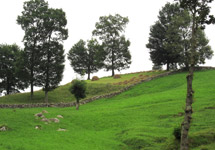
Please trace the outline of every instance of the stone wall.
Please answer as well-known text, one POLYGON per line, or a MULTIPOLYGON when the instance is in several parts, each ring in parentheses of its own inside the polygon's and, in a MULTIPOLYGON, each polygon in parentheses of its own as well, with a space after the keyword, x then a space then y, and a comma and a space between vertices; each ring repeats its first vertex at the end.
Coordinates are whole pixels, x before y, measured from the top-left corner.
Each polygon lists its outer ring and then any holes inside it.
MULTIPOLYGON (((108 98, 121 94, 121 93, 126 91, 138 84, 145 82, 147 82, 154 79, 170 75, 171 74, 178 72, 176 71, 173 71, 169 72, 158 75, 145 79, 142 80, 138 82, 128 86, 119 91, 113 92, 108 94, 97 96, 91 98, 85 99, 80 101, 80 105, 82 105, 96 100, 104 98, 108 98)), ((43 103, 27 104, 0 104, 0 108, 30 108, 47 107, 70 107, 75 106, 76 102, 72 102, 68 103, 43 103)))

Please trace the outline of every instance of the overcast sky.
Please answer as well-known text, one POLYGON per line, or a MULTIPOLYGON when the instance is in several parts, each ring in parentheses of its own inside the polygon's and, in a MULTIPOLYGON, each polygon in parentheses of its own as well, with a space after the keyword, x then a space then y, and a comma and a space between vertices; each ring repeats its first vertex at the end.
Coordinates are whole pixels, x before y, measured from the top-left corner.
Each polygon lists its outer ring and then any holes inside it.
MULTIPOLYGON (((95 23, 99 21, 99 17, 102 16, 111 14, 113 15, 117 13, 124 17, 128 15, 129 22, 126 28, 125 33, 126 37, 131 41, 130 51, 132 56, 132 63, 130 68, 120 73, 124 73, 140 71, 151 70, 152 64, 149 58, 149 50, 145 46, 148 41, 150 26, 153 25, 157 18, 159 10, 168 2, 173 2, 173 0, 147 0, 149 1, 141 0, 47 0, 50 7, 57 8, 62 8, 66 12, 66 16, 68 21, 67 27, 69 31, 69 37, 64 43, 65 54, 69 51, 72 46, 81 39, 86 40, 90 39, 92 35, 92 32, 95 28, 95 23)), ((22 40, 24 35, 24 31, 20 28, 22 27, 16 23, 17 16, 20 15, 23 10, 23 2, 27 0, 1 0, 0 3, 0 44, 11 44, 15 43, 23 48, 22 40)), ((67 59, 63 80, 60 84, 64 84, 69 82, 77 76, 73 71, 67 59)), ((206 34, 210 41, 210 45, 212 46, 213 50, 215 50, 215 26, 211 25, 206 27, 206 34)), ((107 76, 111 75, 111 72, 100 71, 100 72, 93 74, 100 77, 103 76, 107 76)), ((211 60, 204 65, 211 66, 215 66, 215 58, 211 60)), ((215 8, 211 11, 215 16, 215 8)))

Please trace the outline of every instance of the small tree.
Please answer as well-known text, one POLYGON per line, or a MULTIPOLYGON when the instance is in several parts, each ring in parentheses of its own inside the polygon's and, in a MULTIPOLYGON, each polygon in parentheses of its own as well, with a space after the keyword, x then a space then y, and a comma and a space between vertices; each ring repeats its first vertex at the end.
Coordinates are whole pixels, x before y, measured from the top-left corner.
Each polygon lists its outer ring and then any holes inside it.
POLYGON ((82 80, 83 81, 78 80, 74 80, 72 83, 72 84, 69 90, 70 90, 71 93, 74 94, 74 95, 76 99, 76 110, 80 109, 79 108, 79 100, 86 97, 86 82, 82 80))
POLYGON ((114 15, 116 16, 108 15, 110 16, 103 16, 99 18, 100 21, 96 23, 95 27, 97 28, 93 31, 93 35, 98 36, 101 41, 105 52, 106 52, 105 67, 107 71, 111 70, 112 72, 112 76, 114 76, 116 70, 120 71, 121 70, 129 68, 129 67, 131 63, 131 57, 129 49, 130 43, 130 41, 126 39, 124 35, 122 35, 122 32, 124 32, 126 26, 129 21, 127 17, 123 17, 118 14, 114 15))

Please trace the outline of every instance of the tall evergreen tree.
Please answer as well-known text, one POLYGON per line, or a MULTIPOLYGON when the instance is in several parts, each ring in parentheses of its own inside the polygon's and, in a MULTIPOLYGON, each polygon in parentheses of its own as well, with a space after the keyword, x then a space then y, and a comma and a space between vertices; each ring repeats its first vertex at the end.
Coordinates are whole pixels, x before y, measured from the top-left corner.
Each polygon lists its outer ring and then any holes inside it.
POLYGON ((172 30, 168 38, 167 34, 169 27, 174 16, 178 16, 181 12, 180 8, 178 4, 173 4, 167 3, 162 9, 159 13, 158 20, 153 26, 151 26, 150 32, 149 43, 145 46, 150 49, 150 57, 152 61, 155 65, 167 65, 167 71, 168 69, 169 71, 171 63, 173 65, 179 61, 180 55, 179 56, 180 47, 179 45, 171 44, 169 43, 173 43, 178 40, 178 37, 174 35, 175 30, 172 30))
POLYGON ((105 54, 102 47, 98 42, 96 39, 92 39, 87 42, 87 45, 86 44, 83 40, 81 40, 72 47, 68 54, 68 58, 70 61, 73 68, 75 72, 79 73, 81 75, 87 74, 88 76, 88 80, 90 80, 90 74, 96 72, 104 66, 104 64, 103 62, 105 58, 105 54))
POLYGON ((39 78, 43 87, 43 89, 45 92, 45 102, 48 102, 48 92, 52 90, 57 87, 61 80, 62 80, 64 68, 64 64, 63 64, 65 60, 63 47, 62 42, 68 38, 68 30, 66 29, 67 21, 65 14, 65 12, 61 9, 56 9, 48 8, 47 12, 44 15, 43 29, 43 33, 41 35, 41 39, 40 44, 42 52, 42 56, 41 63, 39 67, 41 69, 42 73, 42 74, 39 78))
POLYGON ((108 15, 110 16, 103 16, 99 18, 100 21, 96 23, 95 27, 97 28, 93 31, 93 35, 98 36, 99 38, 102 42, 103 47, 107 55, 106 58, 105 63, 105 67, 107 71, 111 70, 112 72, 112 76, 114 76, 116 70, 120 71, 120 70, 129 68, 129 66, 131 63, 131 56, 129 51, 130 41, 126 39, 124 35, 122 35, 122 32, 124 32, 125 28, 129 21, 127 17, 123 17, 118 14, 114 15, 116 16, 108 15))
POLYGON ((214 15, 210 15, 210 9, 209 4, 214 1, 212 0, 179 0, 180 4, 181 7, 187 9, 190 13, 192 17, 192 28, 191 41, 190 60, 190 64, 189 73, 187 76, 187 93, 186 104, 184 122, 183 120, 182 126, 181 137, 180 150, 187 150, 189 149, 188 132, 189 134, 190 125, 192 117, 193 109, 192 111, 193 95, 194 93, 192 85, 193 77, 194 72, 195 60, 197 45, 197 32, 199 28, 203 29, 205 28, 205 24, 208 24, 215 23, 214 15))
MULTIPOLYGON (((178 49, 177 53, 179 54, 179 58, 177 62, 180 66, 185 67, 188 71, 191 58, 190 60, 191 41, 192 33, 191 28, 192 30, 191 21, 192 17, 190 15, 188 11, 184 10, 180 15, 174 16, 170 24, 169 25, 166 35, 167 39, 171 39, 163 46, 169 47, 167 48, 178 49)), ((213 52, 211 48, 208 44, 209 44, 209 40, 206 37, 204 31, 198 28, 196 38, 197 43, 195 59, 195 65, 199 64, 203 64, 205 63, 205 59, 211 59, 213 55, 213 52)))
POLYGON ((6 96, 7 95, 20 92, 20 90, 24 90, 28 85, 26 80, 27 75, 25 71, 22 67, 24 65, 23 56, 22 57, 23 54, 21 50, 18 46, 14 44, 15 45, 0 45, 0 73, 0 93, 5 92, 6 96))
POLYGON ((25 33, 23 40, 25 48, 24 49, 25 54, 26 58, 26 67, 30 75, 30 79, 29 79, 31 90, 31 99, 33 98, 33 94, 34 90, 33 91, 34 86, 39 86, 43 85, 41 84, 39 76, 41 76, 41 71, 39 67, 41 63, 42 54, 41 56, 42 50, 40 44, 42 32, 44 31, 43 26, 44 19, 43 21, 44 14, 47 12, 48 7, 48 3, 43 0, 29 0, 31 1, 24 2, 23 11, 22 10, 22 15, 17 17, 17 23, 21 26, 25 33))

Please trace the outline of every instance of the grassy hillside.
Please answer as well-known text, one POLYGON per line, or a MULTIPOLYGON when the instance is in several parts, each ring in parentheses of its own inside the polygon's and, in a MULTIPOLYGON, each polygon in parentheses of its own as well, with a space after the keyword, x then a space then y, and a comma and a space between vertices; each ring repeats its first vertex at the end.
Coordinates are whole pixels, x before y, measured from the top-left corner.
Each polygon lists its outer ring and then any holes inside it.
MULTIPOLYGON (((179 126, 183 118, 183 109, 185 104, 186 90, 186 72, 173 75, 153 80, 149 82, 137 85, 130 90, 112 98, 99 100, 81 106, 79 111, 76 111, 75 108, 44 108, 22 109, 0 109, 0 124, 6 124, 10 130, 4 132, 0 132, 0 150, 7 150, 58 150, 122 150, 174 150, 177 144, 172 133, 174 128, 179 126), (60 123, 52 123, 46 124, 35 118, 34 114, 40 112, 45 109, 50 113, 44 115, 48 118, 52 118, 61 115, 65 118, 60 119, 60 123), (40 130, 34 129, 37 125, 41 126, 40 130), (66 131, 56 131, 60 128, 66 129, 66 131)), ((195 73, 194 81, 195 97, 193 118, 191 126, 190 136, 191 146, 191 150, 214 150, 215 148, 215 76, 215 69, 208 71, 202 71, 195 73)))
MULTIPOLYGON (((93 81, 89 80, 87 82, 87 98, 89 98, 95 96, 113 92, 121 89, 124 87, 139 81, 146 78, 166 72, 164 71, 149 71, 147 72, 143 72, 121 75, 121 78, 117 79, 113 79, 113 77, 104 77, 97 81, 93 81)), ((12 104, 21 103, 43 103, 44 101, 44 96, 45 98, 44 92, 42 90, 34 92, 34 97, 32 101, 30 101, 30 94, 28 93, 23 93, 12 95, 1 97, 0 98, 0 103, 12 104)), ((69 88, 71 85, 71 83, 68 83, 68 84, 61 86, 54 90, 50 92, 49 93, 49 102, 51 103, 64 102, 68 102, 75 101, 75 97, 69 92, 69 88)))

